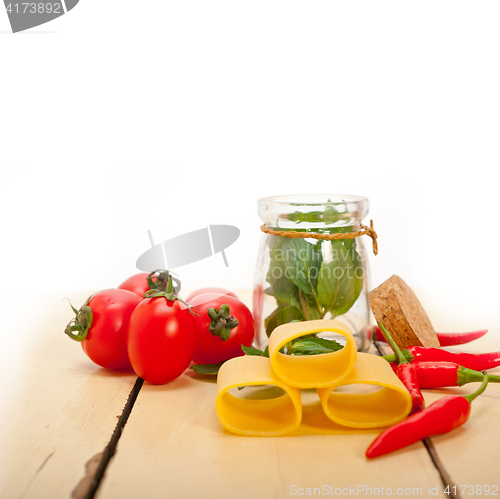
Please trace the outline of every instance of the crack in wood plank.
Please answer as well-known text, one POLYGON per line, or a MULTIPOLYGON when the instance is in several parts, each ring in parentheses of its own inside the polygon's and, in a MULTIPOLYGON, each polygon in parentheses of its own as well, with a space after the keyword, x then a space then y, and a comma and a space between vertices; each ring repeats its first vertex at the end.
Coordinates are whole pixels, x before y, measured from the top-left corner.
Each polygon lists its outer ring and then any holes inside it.
POLYGON ((373 343, 377 351, 377 355, 382 356, 384 356, 384 352, 381 349, 379 345, 379 342, 374 339, 373 338, 373 343))
POLYGON ((462 497, 459 492, 454 493, 453 490, 457 490, 456 484, 454 483, 439 457, 436 449, 431 439, 427 438, 422 441, 428 452, 434 465, 438 471, 440 475, 441 480, 445 488, 448 487, 449 493, 448 495, 450 499, 459 499, 462 497))
POLYGON ((72 499, 83 499, 89 496, 89 492, 95 485, 93 482, 96 473, 102 460, 103 456, 103 452, 99 452, 86 462, 85 467, 85 474, 71 494, 72 499))
POLYGON ((118 442, 143 384, 143 380, 138 377, 129 395, 126 403, 121 415, 116 417, 118 417, 118 421, 110 440, 103 451, 95 455, 85 464, 85 475, 79 482, 71 494, 72 499, 93 499, 104 477, 106 469, 115 453, 118 442))

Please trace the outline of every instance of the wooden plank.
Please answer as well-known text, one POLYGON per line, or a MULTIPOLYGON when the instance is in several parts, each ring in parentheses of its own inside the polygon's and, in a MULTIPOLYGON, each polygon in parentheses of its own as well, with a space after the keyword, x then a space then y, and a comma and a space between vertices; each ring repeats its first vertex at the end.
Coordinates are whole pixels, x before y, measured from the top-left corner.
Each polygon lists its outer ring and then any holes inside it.
MULTIPOLYGON (((136 378, 134 373, 112 372, 98 367, 87 358, 78 344, 68 339, 63 331, 72 314, 68 302, 63 300, 64 294, 45 295, 37 294, 3 299, 1 305, 2 329, 4 333, 0 365, 2 383, 0 387, 1 412, 0 417, 0 498, 46 499, 68 498, 85 473, 85 464, 104 449, 112 434, 136 378)), ((73 293, 68 295, 75 306, 83 303, 90 293, 73 293)))
MULTIPOLYGON (((293 494, 293 486, 318 493, 318 487, 349 488, 359 485, 376 489, 391 487, 395 496, 397 488, 422 489, 422 496, 429 496, 428 487, 439 487, 439 497, 445 497, 438 473, 422 443, 373 461, 364 459, 364 452, 375 434, 337 435, 324 429, 324 420, 314 420, 314 393, 303 393, 307 403, 303 425, 296 435, 279 438, 248 438, 235 436, 224 431, 217 420, 214 407, 216 387, 214 382, 187 373, 171 384, 157 387, 146 384, 140 393, 97 496, 104 499, 134 497, 288 497, 293 494)), ((89 470, 93 469, 110 438, 136 378, 132 373, 111 373, 92 364, 77 345, 66 338, 62 331, 72 314, 62 295, 4 298, 0 306, 4 336, 0 355, 2 412, 0 416, 0 497, 41 498, 69 497, 85 473, 85 464, 90 460, 89 470)), ((449 435, 431 439, 441 460, 456 485, 493 485, 496 478, 496 457, 500 434, 494 417, 500 408, 498 385, 492 385, 474 402, 470 421, 463 427, 449 435)), ((451 350, 485 351, 499 349, 498 337, 490 332, 485 338, 451 350)), ((428 404, 447 393, 470 393, 477 384, 461 388, 426 391, 425 397, 428 404)), ((84 301, 88 293, 70 295, 76 306, 84 301)), ((250 292, 239 296, 248 301, 250 292)))
POLYGON ((274 498, 289 497, 294 487, 306 488, 368 486, 372 488, 400 488, 422 488, 424 498, 430 485, 434 487, 440 484, 439 476, 422 444, 411 452, 401 452, 368 463, 363 453, 376 434, 335 435, 321 430, 310 418, 294 436, 275 438, 257 438, 236 436, 225 431, 217 420, 215 409, 216 384, 212 381, 205 381, 192 374, 185 374, 173 383, 161 386, 144 384, 118 445, 117 451, 108 468, 97 496, 99 499, 172 497, 179 498, 274 498))
MULTIPOLYGON (((364 456, 364 452, 377 433, 338 435, 325 428, 330 422, 324 418, 311 416, 320 414, 315 392, 303 392, 303 398, 307 404, 304 410, 304 422, 296 434, 278 438, 240 437, 224 431, 215 414, 216 382, 188 372, 172 383, 161 386, 144 384, 118 445, 116 455, 111 461, 96 497, 102 499, 155 498, 159 497, 192 498, 273 498, 290 497, 294 492, 307 494, 307 487, 318 495, 322 489, 334 495, 336 487, 349 492, 358 486, 381 490, 390 487, 395 496, 397 489, 422 490, 420 497, 427 497, 429 488, 439 486, 440 478, 423 444, 419 444, 412 452, 400 452, 369 462, 364 456)), ((369 495, 364 489, 357 494, 362 497, 369 495)), ((239 296, 248 300, 248 294, 239 296)), ((447 497, 440 493, 438 497, 447 497)))

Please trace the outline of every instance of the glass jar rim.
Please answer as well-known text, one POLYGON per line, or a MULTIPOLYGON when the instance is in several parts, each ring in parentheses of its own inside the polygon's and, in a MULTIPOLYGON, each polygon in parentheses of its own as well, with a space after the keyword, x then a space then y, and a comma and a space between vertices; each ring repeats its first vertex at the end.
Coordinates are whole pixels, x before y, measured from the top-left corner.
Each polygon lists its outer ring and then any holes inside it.
POLYGON ((368 198, 364 196, 337 194, 297 194, 293 195, 282 195, 265 197, 258 199, 258 204, 273 205, 290 205, 313 206, 319 206, 336 205, 348 203, 363 203, 368 201, 368 198))
POLYGON ((351 226, 359 222, 368 214, 370 204, 368 198, 362 196, 331 194, 305 194, 301 195, 285 195, 262 198, 258 200, 258 210, 261 220, 271 227, 292 228, 299 223, 302 228, 313 228, 351 226))

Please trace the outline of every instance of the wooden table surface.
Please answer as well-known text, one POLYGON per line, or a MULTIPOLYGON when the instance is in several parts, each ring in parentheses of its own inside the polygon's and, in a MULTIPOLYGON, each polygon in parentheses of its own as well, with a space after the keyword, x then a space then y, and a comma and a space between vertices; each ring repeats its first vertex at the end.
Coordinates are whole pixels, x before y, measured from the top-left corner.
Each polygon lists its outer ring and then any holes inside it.
MULTIPOLYGON (((484 487, 490 486, 490 495, 499 495, 500 385, 490 384, 485 393, 474 401, 470 420, 462 427, 450 434, 432 438, 427 446, 420 442, 398 452, 370 461, 364 457, 364 452, 377 433, 337 434, 327 420, 318 416, 316 399, 307 393, 303 424, 295 434, 276 438, 241 437, 225 432, 215 414, 216 382, 188 371, 174 382, 159 387, 143 383, 131 372, 112 372, 94 365, 84 354, 81 347, 67 338, 62 331, 72 315, 66 296, 78 307, 89 296, 89 292, 4 298, 0 308, 2 322, 0 448, 0 499, 97 498, 101 499, 170 498, 232 498, 285 498, 297 496, 344 496, 454 497, 445 493, 445 484, 456 485, 457 497, 486 495, 484 487)), ((500 350, 499 335, 491 332, 478 341, 453 350, 478 351, 500 350)), ((460 388, 425 391, 426 402, 430 403, 449 393, 470 394, 478 385, 474 383, 460 388)), ((248 302, 250 293, 241 295, 248 302)))

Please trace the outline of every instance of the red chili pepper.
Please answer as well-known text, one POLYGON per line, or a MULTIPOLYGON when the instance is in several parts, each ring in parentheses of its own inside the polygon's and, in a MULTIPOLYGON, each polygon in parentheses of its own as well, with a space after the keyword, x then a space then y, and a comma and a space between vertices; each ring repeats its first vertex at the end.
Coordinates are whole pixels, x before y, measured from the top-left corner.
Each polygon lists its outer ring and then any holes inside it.
POLYGON ((464 344, 470 342, 479 338, 485 335, 489 331, 485 330, 478 330, 470 332, 462 333, 436 333, 438 337, 439 341, 441 347, 446 346, 450 346, 464 344))
POLYGON ((461 426, 468 420, 471 409, 471 402, 484 391, 488 383, 488 373, 483 373, 483 382, 477 391, 467 396, 449 395, 433 403, 427 408, 392 426, 380 434, 367 449, 366 456, 371 458, 386 454, 402 448, 429 437, 447 433, 461 426))
MULTIPOLYGON (((468 343, 481 337, 485 335, 489 331, 485 330, 478 330, 476 331, 460 333, 436 333, 441 347, 446 346, 450 346, 463 344, 468 343)), ((375 341, 385 341, 383 334, 379 326, 375 326, 374 331, 375 341)))
POLYGON ((378 324, 386 340, 394 351, 399 365, 395 371, 398 377, 408 390, 411 396, 412 402, 412 406, 410 414, 420 411, 425 407, 425 402, 420 389, 416 371, 414 367, 404 356, 400 349, 395 342, 382 323, 379 320, 378 324))
MULTIPOLYGON (((443 361, 450 362, 454 362, 464 367, 478 371, 482 371, 496 367, 500 365, 500 351, 487 353, 475 354, 470 353, 450 352, 446 350, 438 348, 428 348, 417 346, 412 346, 402 351, 405 357, 410 363, 419 362, 439 362, 443 361)), ((398 360, 394 354, 381 357, 390 362, 395 362, 398 360)))
MULTIPOLYGON (((485 378, 481 372, 469 369, 452 362, 416 362, 412 364, 415 369, 420 387, 422 389, 428 389, 455 386, 460 386, 472 382, 481 382, 485 378)), ((489 382, 500 383, 500 376, 496 375, 488 374, 489 382)), ((391 366, 395 372, 398 368, 398 364, 391 362, 391 366)))

